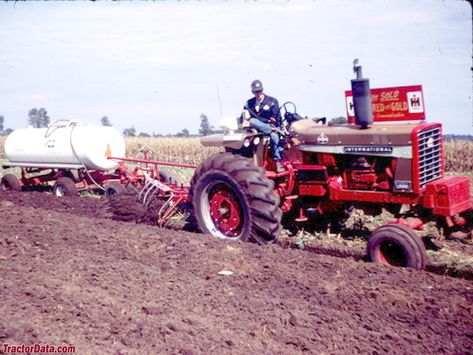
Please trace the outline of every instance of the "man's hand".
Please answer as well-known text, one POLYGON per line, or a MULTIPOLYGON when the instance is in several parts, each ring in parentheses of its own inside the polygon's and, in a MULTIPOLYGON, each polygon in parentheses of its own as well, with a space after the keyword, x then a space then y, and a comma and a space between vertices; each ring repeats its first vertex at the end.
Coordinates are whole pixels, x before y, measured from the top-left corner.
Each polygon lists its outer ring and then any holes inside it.
POLYGON ((289 134, 285 128, 278 128, 273 126, 272 129, 274 131, 278 133, 283 136, 285 136, 289 134))

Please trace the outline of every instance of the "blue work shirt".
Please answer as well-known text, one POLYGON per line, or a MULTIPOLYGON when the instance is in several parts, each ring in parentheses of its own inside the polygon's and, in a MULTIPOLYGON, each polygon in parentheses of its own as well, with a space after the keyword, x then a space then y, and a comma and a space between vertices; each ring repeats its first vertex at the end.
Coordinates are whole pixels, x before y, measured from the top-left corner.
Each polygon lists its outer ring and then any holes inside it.
POLYGON ((252 118, 256 118, 265 123, 269 123, 271 116, 277 120, 275 124, 278 128, 281 124, 281 119, 279 113, 279 105, 277 99, 267 95, 264 95, 262 102, 257 102, 256 97, 249 99, 246 103, 244 109, 248 110, 252 118))

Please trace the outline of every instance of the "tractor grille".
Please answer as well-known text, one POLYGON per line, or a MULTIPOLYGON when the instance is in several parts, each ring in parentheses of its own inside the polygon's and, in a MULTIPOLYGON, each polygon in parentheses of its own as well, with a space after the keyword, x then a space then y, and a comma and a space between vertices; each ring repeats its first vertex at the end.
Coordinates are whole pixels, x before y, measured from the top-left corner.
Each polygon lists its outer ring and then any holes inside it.
POLYGON ((422 188, 429 182, 436 180, 442 177, 443 173, 442 148, 442 140, 440 127, 432 127, 424 131, 418 133, 419 165, 419 187, 422 188))

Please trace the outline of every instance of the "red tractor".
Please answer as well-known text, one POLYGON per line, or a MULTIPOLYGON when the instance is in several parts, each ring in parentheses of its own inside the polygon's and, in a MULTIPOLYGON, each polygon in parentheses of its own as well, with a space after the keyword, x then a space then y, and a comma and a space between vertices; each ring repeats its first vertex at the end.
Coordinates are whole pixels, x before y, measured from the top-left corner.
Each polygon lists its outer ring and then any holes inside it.
POLYGON ((282 228, 283 216, 300 222, 316 216, 328 219, 339 216, 350 207, 361 209, 367 214, 376 215, 384 208, 396 215, 396 219, 376 229, 370 236, 368 242, 368 256, 374 262, 423 269, 426 257, 424 242, 417 234, 427 222, 434 221, 449 233, 470 233, 472 207, 469 178, 464 176, 444 176, 443 136, 441 124, 424 122, 383 124, 372 123, 369 82, 361 76, 361 67, 354 67, 358 77, 352 81, 353 95, 356 120, 355 124, 326 125, 323 119, 303 119, 296 113, 294 104, 286 103, 281 106, 284 120, 289 134, 286 138, 284 172, 278 174, 268 146, 268 138, 257 132, 251 131, 230 132, 204 137, 201 141, 204 146, 224 146, 225 152, 211 156, 199 165, 192 179, 189 194, 194 216, 201 231, 221 238, 256 242, 262 244, 274 242, 282 228))

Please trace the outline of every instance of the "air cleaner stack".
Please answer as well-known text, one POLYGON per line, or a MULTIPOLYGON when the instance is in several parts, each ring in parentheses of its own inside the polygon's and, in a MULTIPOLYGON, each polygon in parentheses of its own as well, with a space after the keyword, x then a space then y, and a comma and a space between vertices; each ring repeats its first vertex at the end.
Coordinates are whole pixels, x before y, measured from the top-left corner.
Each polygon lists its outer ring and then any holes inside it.
POLYGON ((373 123, 372 112, 372 108, 370 88, 369 78, 363 78, 361 65, 358 64, 358 59, 355 59, 353 63, 354 64, 353 69, 356 75, 356 78, 351 80, 352 91, 353 95, 353 100, 355 116, 355 124, 360 126, 361 129, 365 129, 373 123))

